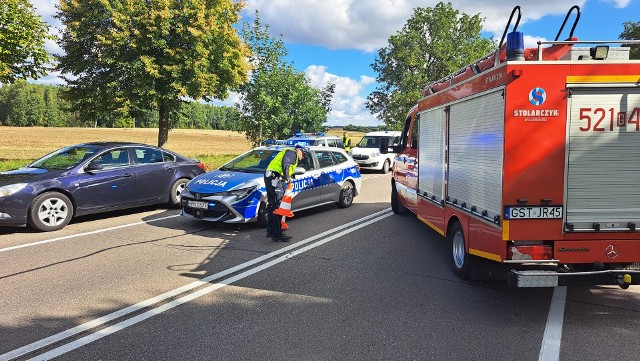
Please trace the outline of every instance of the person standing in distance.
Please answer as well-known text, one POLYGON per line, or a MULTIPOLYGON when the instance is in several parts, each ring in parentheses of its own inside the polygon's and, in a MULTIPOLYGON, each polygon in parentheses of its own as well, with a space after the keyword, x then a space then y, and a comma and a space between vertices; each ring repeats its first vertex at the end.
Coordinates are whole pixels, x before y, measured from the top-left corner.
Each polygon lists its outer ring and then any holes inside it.
POLYGON ((273 241, 279 241, 286 242, 292 237, 283 233, 281 227, 280 216, 272 213, 280 207, 280 203, 283 197, 286 183, 291 182, 292 175, 300 160, 304 158, 304 153, 300 145, 296 145, 295 148, 286 148, 277 153, 273 159, 268 165, 264 175, 264 180, 267 193, 267 237, 271 237, 273 241))
POLYGON ((345 150, 345 151, 350 152, 351 148, 351 139, 346 131, 344 131, 343 134, 342 140, 344 144, 345 150))

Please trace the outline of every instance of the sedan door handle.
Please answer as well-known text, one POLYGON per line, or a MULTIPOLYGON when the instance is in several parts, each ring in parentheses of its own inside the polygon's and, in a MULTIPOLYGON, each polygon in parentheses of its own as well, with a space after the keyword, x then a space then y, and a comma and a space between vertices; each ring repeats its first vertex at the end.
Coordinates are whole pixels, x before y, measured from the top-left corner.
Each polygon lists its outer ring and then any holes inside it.
POLYGON ((130 173, 126 173, 122 175, 122 177, 127 178, 132 176, 133 174, 130 173))

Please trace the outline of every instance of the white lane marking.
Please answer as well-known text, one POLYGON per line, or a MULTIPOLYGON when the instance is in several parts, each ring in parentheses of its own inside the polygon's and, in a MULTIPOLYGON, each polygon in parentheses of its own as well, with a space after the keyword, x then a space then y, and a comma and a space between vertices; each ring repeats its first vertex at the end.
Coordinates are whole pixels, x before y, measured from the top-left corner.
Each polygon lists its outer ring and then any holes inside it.
MULTIPOLYGON (((212 281, 226 276, 296 248, 336 232, 354 226, 358 227, 348 230, 350 231, 360 228, 358 225, 362 222, 369 219, 374 218, 373 221, 377 220, 382 218, 375 218, 382 215, 388 216, 392 215, 389 208, 384 210, 377 212, 306 239, 299 242, 293 243, 288 246, 261 256, 249 261, 191 283, 144 301, 109 314, 40 340, 24 346, 4 354, 0 355, 0 361, 4 361, 12 359, 37 350, 75 335, 89 330, 121 317, 191 290, 202 286, 208 284, 212 281)), ((290 252, 287 257, 291 257, 290 252)))
POLYGON ((0 249, 0 253, 23 248, 54 242, 74 238, 113 230, 144 224, 151 223, 180 216, 178 213, 177 215, 173 215, 150 220, 137 222, 106 228, 88 232, 81 233, 44 240, 26 244, 8 247, 0 249))
POLYGON ((554 289, 544 334, 538 361, 555 361, 559 360, 563 324, 567 290, 567 286, 559 286, 554 289))
POLYGON ((379 174, 381 175, 377 175, 368 177, 362 177, 363 180, 367 180, 376 178, 381 177, 388 176, 385 174, 379 174))
POLYGON ((298 249, 258 266, 193 293, 189 294, 136 316, 100 330, 96 332, 39 355, 29 360, 49 360, 64 354, 128 327, 183 304, 220 289, 237 281, 264 270, 314 248, 347 234, 393 215, 393 213, 389 212, 378 217, 357 225, 351 228, 335 234, 322 240, 298 249))

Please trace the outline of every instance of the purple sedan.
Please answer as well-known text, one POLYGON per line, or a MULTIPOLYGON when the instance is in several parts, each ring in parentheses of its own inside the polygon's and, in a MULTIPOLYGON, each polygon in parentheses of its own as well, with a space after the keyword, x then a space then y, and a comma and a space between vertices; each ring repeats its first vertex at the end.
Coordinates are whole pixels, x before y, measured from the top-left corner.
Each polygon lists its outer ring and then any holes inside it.
POLYGON ((55 151, 37 160, 25 167, 0 173, 0 225, 20 226, 25 224, 38 231, 52 231, 61 229, 67 225, 73 217, 90 214, 154 204, 166 203, 175 207, 180 206, 181 194, 187 182, 198 175, 205 173, 204 165, 195 159, 190 159, 170 151, 144 144, 119 142, 95 142, 69 146, 55 151))

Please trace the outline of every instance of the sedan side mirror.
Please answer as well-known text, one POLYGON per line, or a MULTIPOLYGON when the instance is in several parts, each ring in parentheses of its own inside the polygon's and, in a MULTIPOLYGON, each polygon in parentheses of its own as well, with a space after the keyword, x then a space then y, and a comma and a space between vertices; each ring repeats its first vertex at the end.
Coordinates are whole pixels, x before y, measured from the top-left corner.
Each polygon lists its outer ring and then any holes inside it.
POLYGON ((102 165, 99 164, 99 163, 92 161, 84 168, 85 171, 89 173, 101 170, 103 169, 102 165))
POLYGON ((299 166, 295 168, 293 174, 295 176, 304 174, 307 171, 302 167, 299 166))

